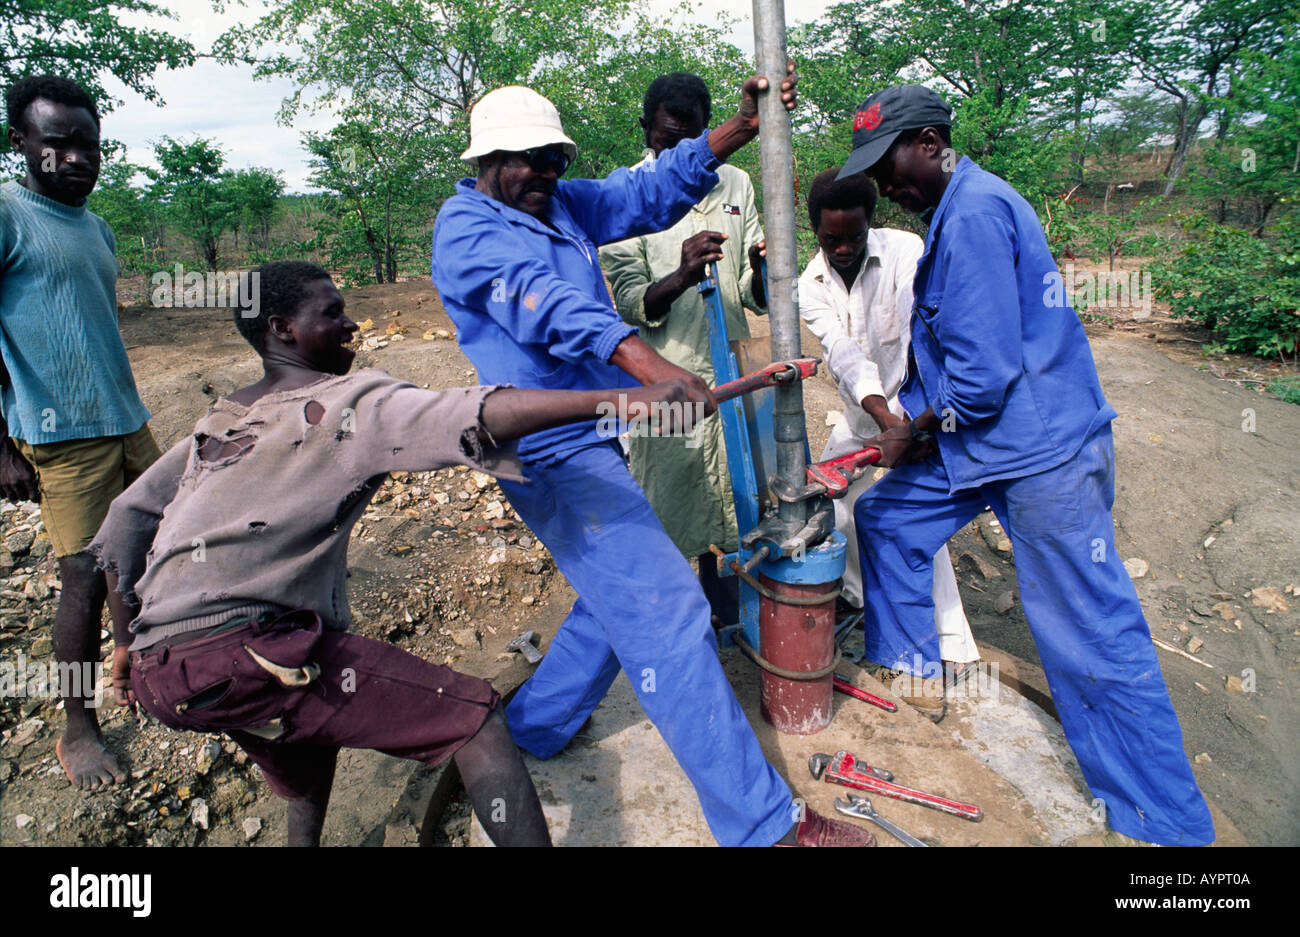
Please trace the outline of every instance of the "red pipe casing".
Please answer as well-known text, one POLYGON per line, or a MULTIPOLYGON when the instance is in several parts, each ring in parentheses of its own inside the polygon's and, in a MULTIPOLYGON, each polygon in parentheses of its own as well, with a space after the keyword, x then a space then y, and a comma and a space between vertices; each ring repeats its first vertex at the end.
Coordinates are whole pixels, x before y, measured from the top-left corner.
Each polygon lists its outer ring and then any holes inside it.
MULTIPOLYGON (((834 598, 815 606, 787 605, 765 597, 760 598, 760 647, 762 656, 773 665, 785 670, 804 673, 826 669, 831 665, 835 650, 834 598)), ((761 676, 760 711, 765 721, 784 734, 811 735, 822 731, 831 721, 833 705, 833 672, 813 680, 792 680, 763 670, 761 676)), ((760 574, 761 583, 775 595, 796 597, 815 596, 836 590, 839 581, 817 584, 795 584, 779 582, 760 574)))

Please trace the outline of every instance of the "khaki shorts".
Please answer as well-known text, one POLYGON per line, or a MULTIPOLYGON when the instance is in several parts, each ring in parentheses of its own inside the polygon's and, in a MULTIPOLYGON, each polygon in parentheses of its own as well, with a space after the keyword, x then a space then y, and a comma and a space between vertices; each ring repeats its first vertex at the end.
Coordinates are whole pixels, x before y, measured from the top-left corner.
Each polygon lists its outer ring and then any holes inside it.
POLYGON ((57 558, 83 552, 93 539, 106 516, 110 503, 162 455, 146 424, 132 434, 33 445, 14 439, 20 452, 32 465, 36 473, 41 499, 41 517, 57 558))

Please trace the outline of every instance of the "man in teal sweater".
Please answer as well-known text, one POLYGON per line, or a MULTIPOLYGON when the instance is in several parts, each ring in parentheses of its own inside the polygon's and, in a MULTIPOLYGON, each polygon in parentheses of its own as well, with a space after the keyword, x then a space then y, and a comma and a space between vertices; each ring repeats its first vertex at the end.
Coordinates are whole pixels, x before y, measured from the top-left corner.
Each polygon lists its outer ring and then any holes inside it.
POLYGON ((146 424, 149 416, 137 393, 117 321, 115 239, 107 224, 85 207, 100 171, 99 117, 92 98, 75 83, 53 76, 36 76, 17 81, 5 95, 11 145, 26 159, 26 178, 0 185, 0 492, 7 500, 40 500, 42 519, 57 557, 62 590, 51 637, 60 668, 67 727, 55 750, 70 782, 89 790, 124 779, 124 771, 105 745, 94 710, 94 681, 83 687, 81 663, 100 661, 100 619, 107 592, 104 578, 86 552, 112 501, 160 455, 146 424))

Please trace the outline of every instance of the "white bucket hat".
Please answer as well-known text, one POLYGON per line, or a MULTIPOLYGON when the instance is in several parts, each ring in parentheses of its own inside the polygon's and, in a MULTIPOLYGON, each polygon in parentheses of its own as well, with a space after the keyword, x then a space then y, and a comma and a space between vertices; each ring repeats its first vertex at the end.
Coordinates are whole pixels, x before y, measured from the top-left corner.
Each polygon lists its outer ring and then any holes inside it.
POLYGON ((490 92, 477 102, 470 113, 471 140, 468 148, 460 158, 477 167, 479 157, 496 151, 517 152, 549 145, 562 145, 571 162, 576 158, 577 146, 564 132, 557 109, 547 98, 529 88, 518 86, 506 86, 490 92))

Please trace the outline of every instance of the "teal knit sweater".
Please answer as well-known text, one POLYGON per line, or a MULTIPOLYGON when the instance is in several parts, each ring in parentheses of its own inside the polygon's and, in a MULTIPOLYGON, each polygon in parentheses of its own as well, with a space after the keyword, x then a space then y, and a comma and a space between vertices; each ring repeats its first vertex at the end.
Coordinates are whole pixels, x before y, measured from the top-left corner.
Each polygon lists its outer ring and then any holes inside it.
POLYGON ((118 327, 115 287, 117 274, 114 237, 106 222, 82 206, 71 207, 35 194, 14 181, 0 185, 0 353, 11 378, 0 397, 0 408, 12 437, 36 444, 128 434, 140 428, 150 417, 138 395, 118 327))

